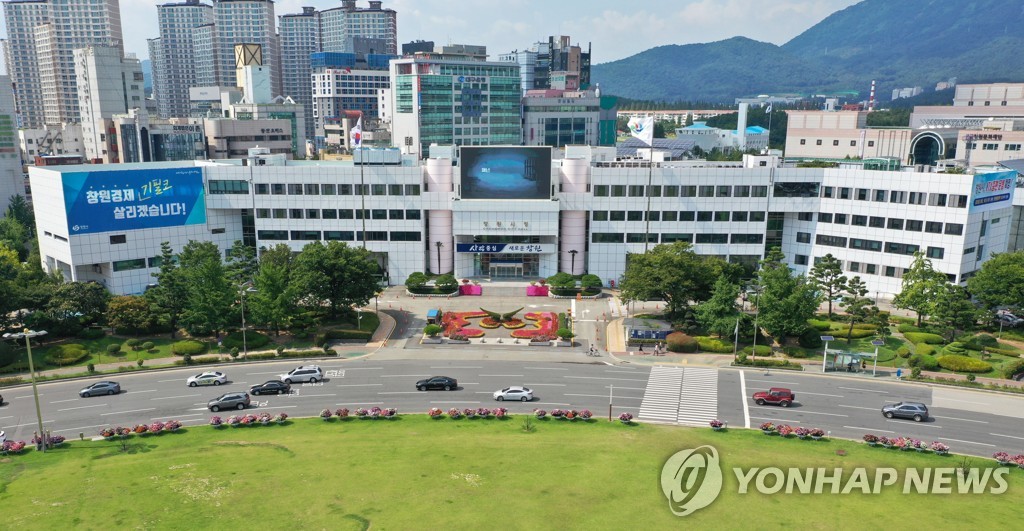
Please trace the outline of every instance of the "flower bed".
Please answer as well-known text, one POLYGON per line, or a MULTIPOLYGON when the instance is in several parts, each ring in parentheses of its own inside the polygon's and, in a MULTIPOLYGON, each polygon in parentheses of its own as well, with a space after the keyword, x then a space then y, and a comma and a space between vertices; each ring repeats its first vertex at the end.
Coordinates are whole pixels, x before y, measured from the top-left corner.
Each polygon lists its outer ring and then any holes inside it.
MULTIPOLYGON (((866 434, 862 438, 868 446, 880 446, 884 448, 894 448, 904 451, 933 452, 939 455, 948 455, 950 448, 946 444, 936 441, 929 444, 921 440, 908 437, 899 436, 895 437, 876 436, 872 434, 866 434)), ((1008 456, 1003 452, 998 452, 992 456, 998 461, 1003 457, 1008 456)))
POLYGON ((21 452, 25 447, 26 443, 22 441, 18 441, 8 440, 3 443, 0 447, 0 454, 4 455, 13 454, 17 454, 21 452))
POLYGON ((533 321, 534 328, 525 329, 525 322, 523 327, 512 332, 511 336, 517 338, 532 338, 540 336, 555 336, 557 331, 558 323, 557 315, 553 312, 529 312, 524 315, 526 320, 533 321))
POLYGON ((633 418, 634 418, 632 414, 627 412, 625 412, 621 414, 620 413, 619 418, 620 422, 624 424, 632 424, 633 418))

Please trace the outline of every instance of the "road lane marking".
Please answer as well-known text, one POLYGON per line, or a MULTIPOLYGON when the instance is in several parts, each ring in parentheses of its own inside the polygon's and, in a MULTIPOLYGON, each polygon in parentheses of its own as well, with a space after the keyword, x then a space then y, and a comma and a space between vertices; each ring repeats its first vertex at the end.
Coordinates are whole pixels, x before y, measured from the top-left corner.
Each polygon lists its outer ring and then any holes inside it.
MULTIPOLYGON (((32 395, 27 395, 25 396, 17 396, 13 398, 15 399, 19 399, 32 398, 32 395)), ((41 393, 37 396, 45 396, 45 394, 41 393)))
POLYGON ((76 401, 80 399, 81 398, 73 398, 75 399, 70 399, 55 401, 49 402, 49 404, 55 404, 69 402, 76 401))
MULTIPOLYGON (((821 412, 805 411, 799 410, 793 410, 793 412, 801 414, 811 414, 832 416, 843 417, 849 417, 849 415, 838 414, 821 412)), ((773 407, 757 406, 749 406, 756 409, 771 410, 776 410, 778 409, 773 407)))
POLYGON ((152 400, 162 400, 169 399, 186 398, 202 396, 198 393, 194 394, 165 397, 160 397, 149 399, 152 400))
POLYGON ((570 370, 566 368, 562 368, 540 367, 523 367, 524 369, 537 370, 552 370, 563 371, 567 371, 570 370))
POLYGON ((266 374, 278 375, 283 374, 279 371, 275 371, 271 372, 266 372, 248 373, 246 374, 253 375, 268 375, 266 374))
POLYGON ((841 395, 828 394, 820 393, 815 393, 803 391, 800 392, 801 395, 824 396, 840 398, 844 397, 841 395))
POLYGON ((990 435, 1001 437, 1010 438, 1021 440, 1024 440, 1024 437, 1022 437, 1007 435, 1002 434, 990 433, 990 435))
POLYGON ((431 377, 431 374, 403 374, 401 375, 381 375, 380 378, 389 378, 398 377, 403 378, 410 377, 408 378, 415 377, 431 377))
POLYGON ((337 387, 358 387, 379 386, 383 386, 383 384, 381 383, 373 383, 369 384, 337 384, 337 387))
POLYGON ((336 392, 333 394, 315 394, 299 395, 295 395, 299 398, 316 397, 325 397, 332 396, 330 397, 337 396, 336 392))
MULTIPOLYGON (((201 413, 196 413, 194 414, 178 415, 174 418, 180 418, 196 416, 202 416, 205 414, 201 413)), ((162 420, 169 417, 164 416, 162 417, 158 417, 149 419, 155 421, 162 420)))
POLYGON ((942 437, 938 437, 939 439, 946 440, 963 443, 968 444, 978 445, 990 447, 994 447, 997 445, 992 444, 975 442, 955 439, 942 437))
POLYGON ((522 377, 525 375, 519 374, 481 374, 477 376, 484 377, 522 377))
POLYGON ((358 403, 336 403, 335 406, 361 405, 380 405, 384 403, 382 402, 360 402, 358 403))
POLYGON ((775 422, 794 423, 800 423, 802 421, 781 419, 776 417, 751 417, 752 419, 761 420, 767 420, 775 422))
POLYGON ((606 373, 619 373, 634 374, 634 375, 638 374, 636 370, 607 370, 603 372, 606 373))
MULTIPOLYGON (((564 396, 570 396, 591 397, 603 398, 607 395, 582 394, 566 393, 565 392, 564 396)), ((626 399, 639 400, 643 400, 643 397, 633 397, 617 395, 614 397, 617 399, 626 399)))
POLYGON ((866 410, 877 411, 881 411, 881 407, 875 408, 868 407, 845 405, 841 404, 837 407, 842 407, 849 408, 866 410))
POLYGON ((772 380, 751 379, 748 381, 776 384, 780 384, 796 386, 800 385, 800 383, 792 382, 788 382, 772 380))
POLYGON ((5 417, 0 417, 0 420, 9 419, 9 418, 13 418, 13 416, 7 416, 5 417))
POLYGON ((935 400, 960 402, 981 405, 990 405, 986 403, 955 399, 943 397, 939 396, 935 400))
POLYGON ((84 430, 99 427, 108 426, 106 424, 102 425, 97 425, 66 429, 56 430, 51 430, 56 433, 65 432, 72 432, 80 430, 84 430))
POLYGON ((858 391, 871 393, 888 394, 888 392, 887 391, 875 390, 870 390, 858 388, 842 387, 836 387, 839 389, 858 391))
POLYGON ((434 401, 428 402, 431 404, 480 404, 480 401, 472 401, 468 400, 466 401, 434 401))
POLYGON ((571 406, 571 404, 565 403, 555 403, 539 402, 534 403, 537 405, 560 406, 571 406))
POLYGON ((380 392, 377 394, 383 394, 387 395, 396 394, 418 394, 422 392, 420 391, 400 391, 398 392, 380 392))
POLYGON ((384 368, 382 367, 354 367, 346 366, 346 370, 381 370, 384 368))
POLYGON ((859 427, 847 426, 842 426, 845 428, 855 430, 861 430, 871 432, 894 433, 894 431, 885 430, 859 427))
MULTIPOLYGON (((937 429, 942 429, 942 426, 933 425, 914 422, 914 427, 921 427, 937 429)), ((893 420, 887 419, 886 422, 891 423, 906 423, 906 420, 893 420)))
POLYGON ((435 369, 484 369, 480 366, 432 366, 428 368, 435 369))
POLYGON ((58 412, 69 411, 88 408, 99 407, 104 407, 109 405, 107 404, 96 404, 92 405, 82 406, 77 407, 61 409, 58 410, 58 412))
POLYGON ((543 383, 526 383, 528 384, 523 384, 527 387, 549 386, 558 386, 563 387, 567 386, 567 384, 563 384, 543 383))
MULTIPOLYGON (((610 386, 605 386, 606 389, 609 389, 613 387, 617 390, 631 390, 646 391, 646 388, 634 388, 626 387, 614 386, 608 385, 610 386)), ((565 384, 560 384, 563 385, 565 384)))
MULTIPOLYGON (((31 422, 27 423, 10 426, 9 425, 8 429, 13 428, 28 426, 33 426, 37 425, 37 422, 31 422)), ((55 422, 52 420, 45 420, 47 421, 43 421, 43 424, 51 423, 55 422)))
POLYGON ((178 382, 182 381, 181 380, 181 378, 175 378, 177 379, 159 380, 158 381, 159 383, 178 382))
POLYGON ((744 421, 744 427, 748 430, 750 427, 750 422, 749 405, 746 399, 747 393, 745 378, 745 371, 740 371, 741 395, 741 401, 743 405, 744 421))
POLYGON ((122 392, 125 394, 137 394, 142 393, 157 392, 157 390, 153 389, 151 390, 126 390, 122 392))
POLYGON ((590 379, 607 380, 624 381, 647 382, 647 380, 641 379, 614 378, 604 377, 599 377, 577 376, 566 376, 563 378, 580 379, 590 379))
POLYGON ((121 414, 134 413, 138 412, 151 411, 157 408, 145 408, 143 409, 125 411, 113 412, 101 414, 101 416, 107 416, 121 414))
POLYGON ((940 419, 955 420, 960 421, 978 423, 988 424, 990 422, 979 420, 965 419, 953 417, 942 416, 940 417, 935 417, 933 418, 940 419))

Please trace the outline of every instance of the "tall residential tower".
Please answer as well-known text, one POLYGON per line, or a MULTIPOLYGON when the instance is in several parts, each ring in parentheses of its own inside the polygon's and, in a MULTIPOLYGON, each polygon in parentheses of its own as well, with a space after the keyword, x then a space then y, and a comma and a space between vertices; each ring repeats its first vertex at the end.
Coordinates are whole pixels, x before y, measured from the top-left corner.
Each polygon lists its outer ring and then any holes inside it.
POLYGON ((186 0, 182 2, 162 4, 157 6, 160 35, 155 51, 151 44, 150 57, 153 65, 154 79, 154 95, 157 101, 160 116, 165 118, 189 116, 189 88, 197 85, 194 38, 196 28, 213 23, 213 7, 198 0, 186 0))

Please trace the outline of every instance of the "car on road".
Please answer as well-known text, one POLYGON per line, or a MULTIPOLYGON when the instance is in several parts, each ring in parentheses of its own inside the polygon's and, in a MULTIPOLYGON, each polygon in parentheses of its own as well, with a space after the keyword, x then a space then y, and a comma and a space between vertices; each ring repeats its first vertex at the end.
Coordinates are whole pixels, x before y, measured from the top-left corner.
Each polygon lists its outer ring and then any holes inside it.
POLYGON ((493 398, 498 401, 504 401, 508 400, 525 402, 533 400, 533 393, 531 389, 521 386, 511 386, 494 392, 493 394, 493 398))
POLYGON ((1023 319, 1012 313, 1007 310, 999 310, 996 314, 996 319, 1003 324, 1007 326, 1015 327, 1024 324, 1024 319, 1023 319))
POLYGON ((225 374, 218 371, 207 371, 194 376, 189 377, 187 380, 187 384, 189 387, 193 387, 205 385, 220 385, 227 382, 227 378, 225 374))
POLYGON ((881 411, 884 416, 889 419, 896 418, 911 419, 917 422, 921 422, 929 418, 928 410, 926 405, 922 403, 912 402, 899 402, 894 404, 888 404, 882 407, 881 411))
POLYGON ((416 389, 420 391, 442 389, 447 391, 451 390, 455 390, 458 386, 457 380, 453 378, 445 376, 436 376, 426 379, 420 380, 416 382, 416 389))
POLYGON ((112 381, 101 381, 86 387, 80 390, 79 394, 81 398, 103 395, 115 395, 120 393, 121 391, 119 383, 112 381))
POLYGON ((288 384, 309 382, 310 383, 315 383, 323 379, 323 371, 319 366, 313 365, 300 366, 285 374, 279 375, 280 381, 288 384))
POLYGON ((756 404, 761 405, 769 404, 776 405, 783 407, 789 407, 795 400, 795 395, 790 389, 784 388, 776 388, 772 387, 767 392, 763 391, 757 392, 752 397, 756 404))
POLYGON ((212 412, 217 412, 223 409, 235 409, 242 410, 250 404, 250 398, 247 392, 233 392, 227 393, 209 401, 208 407, 212 412))
POLYGON ((287 394, 290 390, 290 385, 284 382, 276 380, 272 380, 259 384, 251 386, 249 391, 252 395, 271 394, 287 394))

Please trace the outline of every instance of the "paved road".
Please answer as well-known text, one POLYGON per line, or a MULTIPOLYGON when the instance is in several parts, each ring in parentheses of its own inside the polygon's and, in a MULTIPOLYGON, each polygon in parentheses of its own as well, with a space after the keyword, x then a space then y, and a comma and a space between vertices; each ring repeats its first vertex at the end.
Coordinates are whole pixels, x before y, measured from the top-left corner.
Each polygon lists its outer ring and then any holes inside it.
MULTIPOLYGON (((697 367, 611 365, 577 353, 566 353, 564 362, 531 360, 526 349, 487 350, 486 357, 511 359, 473 359, 467 350, 406 349, 405 357, 429 354, 432 359, 387 359, 399 355, 390 349, 365 359, 320 363, 329 376, 323 383, 294 386, 294 395, 255 397, 250 412, 285 412, 293 416, 315 416, 322 408, 397 407, 400 412, 422 413, 432 407, 494 407, 493 390, 519 383, 533 388, 537 397, 530 403, 503 403, 513 414, 553 408, 591 409, 598 418, 606 416, 610 397, 614 403, 613 413, 632 412, 639 420, 705 426, 711 418, 720 418, 735 427, 756 427, 764 421, 825 429, 835 436, 859 439, 866 433, 890 436, 900 435, 949 444, 957 452, 986 456, 998 450, 1024 454, 1024 398, 888 381, 844 378, 838 376, 697 367), (929 405, 934 418, 922 423, 882 418, 879 410, 883 404, 902 400, 920 401, 929 405), (793 407, 757 406, 748 397, 755 391, 774 386, 790 387, 798 397, 793 407), (415 380, 434 375, 448 375, 460 380, 459 390, 420 392, 412 388, 415 380), (467 359, 444 359, 446 353, 467 359)), ((194 368, 116 375, 124 390, 120 395, 81 399, 76 392, 91 380, 41 383, 40 401, 46 429, 69 437, 94 436, 101 427, 176 419, 188 425, 205 424, 212 414, 205 408, 208 400, 226 391, 240 391, 294 368, 296 361, 219 367, 229 375, 229 384, 213 388, 188 388, 184 379, 200 370, 194 368)), ((28 440, 37 428, 30 386, 4 389, 5 404, 0 409, 0 427, 11 439, 28 440)))

